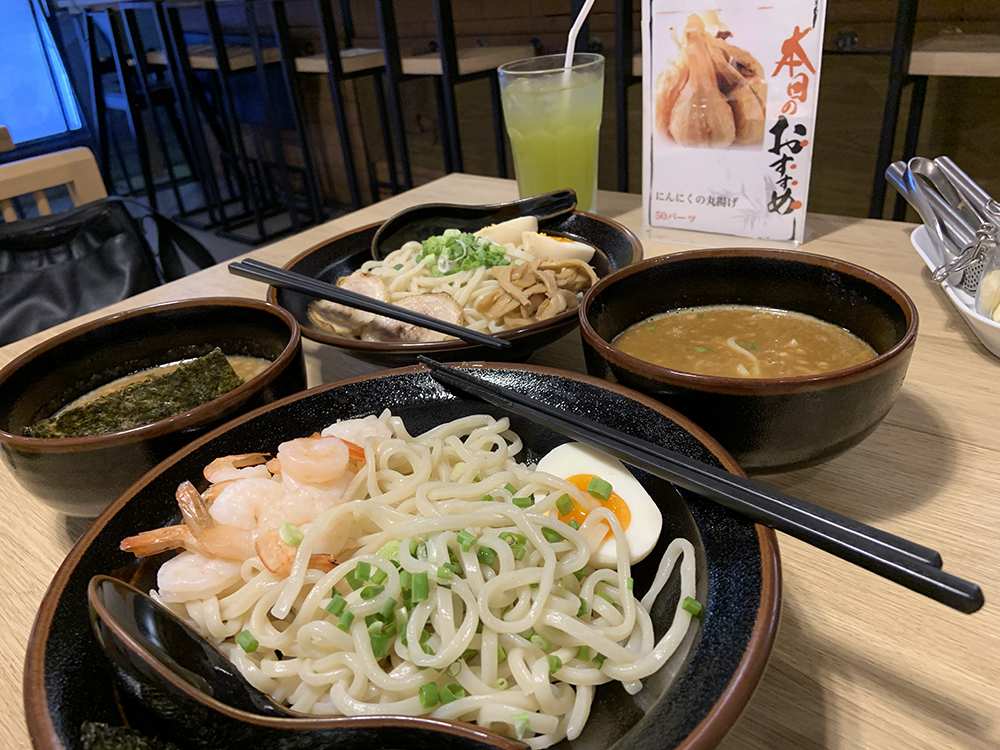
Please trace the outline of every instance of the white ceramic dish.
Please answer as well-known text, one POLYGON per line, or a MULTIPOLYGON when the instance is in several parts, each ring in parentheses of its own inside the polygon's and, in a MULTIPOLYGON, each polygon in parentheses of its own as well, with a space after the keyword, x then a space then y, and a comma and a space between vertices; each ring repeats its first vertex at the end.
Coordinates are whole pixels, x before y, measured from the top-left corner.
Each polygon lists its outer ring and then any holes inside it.
MULTIPOLYGON (((975 297, 955 286, 950 279, 941 285, 947 297, 957 309, 978 338, 989 351, 1000 358, 1000 324, 977 312, 975 308, 975 297)), ((911 234, 911 243, 929 268, 933 271, 944 263, 944 259, 940 249, 936 246, 924 225, 920 225, 911 234)))

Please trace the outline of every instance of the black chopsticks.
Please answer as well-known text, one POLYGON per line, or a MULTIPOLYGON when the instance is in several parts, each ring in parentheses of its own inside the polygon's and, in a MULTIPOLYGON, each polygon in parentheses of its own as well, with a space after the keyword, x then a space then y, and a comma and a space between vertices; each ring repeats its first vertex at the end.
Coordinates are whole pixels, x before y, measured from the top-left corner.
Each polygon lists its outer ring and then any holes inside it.
POLYGON ((248 258, 228 264, 230 272, 236 275, 332 301, 354 308, 450 335, 468 343, 483 345, 495 349, 505 349, 511 346, 510 341, 479 332, 385 302, 294 272, 248 258))
POLYGON ((485 380, 458 368, 446 366, 430 358, 419 356, 419 360, 431 369, 436 379, 569 437, 599 448, 621 460, 716 502, 757 522, 788 534, 921 594, 965 613, 976 612, 984 603, 983 594, 977 585, 942 571, 940 554, 935 551, 807 502, 704 464, 582 416, 561 411, 532 398, 485 380))

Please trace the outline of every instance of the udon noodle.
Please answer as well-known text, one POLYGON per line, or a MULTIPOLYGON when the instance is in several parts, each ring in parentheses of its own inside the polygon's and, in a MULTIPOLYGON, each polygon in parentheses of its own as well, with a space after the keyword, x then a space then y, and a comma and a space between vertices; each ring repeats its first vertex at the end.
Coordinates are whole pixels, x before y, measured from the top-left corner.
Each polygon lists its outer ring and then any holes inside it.
POLYGON ((588 717, 595 687, 617 679, 633 694, 642 688, 641 680, 660 668, 682 641, 693 617, 680 603, 695 595, 695 557, 690 542, 677 538, 668 545, 650 589, 640 600, 633 595, 627 544, 619 543, 615 568, 589 568, 592 550, 610 527, 617 540, 625 539, 615 514, 597 506, 577 530, 558 520, 555 503, 566 492, 582 503, 588 502, 574 485, 515 460, 523 445, 506 420, 479 415, 450 422, 412 438, 400 418, 385 413, 379 419, 389 437, 365 440, 365 457, 337 503, 300 529, 304 532, 288 577, 269 572, 256 556, 242 562, 237 583, 216 595, 168 605, 216 641, 252 684, 300 713, 338 715, 420 715, 471 722, 521 738, 537 749, 579 735, 588 717), (675 566, 679 566, 680 596, 670 629, 656 640, 649 611, 675 566), (310 557, 329 553, 339 564, 326 572, 308 567, 310 557))

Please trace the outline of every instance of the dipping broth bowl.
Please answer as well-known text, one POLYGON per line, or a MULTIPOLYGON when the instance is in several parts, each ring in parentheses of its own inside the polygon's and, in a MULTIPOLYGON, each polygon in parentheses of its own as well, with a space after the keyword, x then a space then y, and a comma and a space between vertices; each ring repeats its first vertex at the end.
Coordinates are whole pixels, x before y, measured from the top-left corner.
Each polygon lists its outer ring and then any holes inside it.
POLYGON ((152 467, 198 436, 240 414, 306 388, 306 378, 299 325, 287 311, 265 302, 238 298, 205 298, 150 306, 105 317, 48 339, 9 363, 0 373, 0 457, 18 482, 42 502, 70 516, 94 517, 152 467), (119 378, 148 368, 208 354, 216 346, 228 355, 248 355, 271 360, 271 365, 236 389, 184 413, 125 431, 75 438, 32 438, 23 436, 23 428, 53 414, 82 395, 119 378))
POLYGON ((918 318, 914 303, 897 285, 867 269, 835 259, 796 251, 733 248, 689 251, 642 261, 612 274, 588 291, 579 309, 587 372, 653 397, 690 418, 718 440, 749 473, 773 473, 802 468, 828 460, 859 443, 875 429, 891 408, 903 382, 916 338, 918 318), (848 368, 812 376, 777 378, 734 378, 700 375, 668 369, 623 353, 612 344, 616 336, 634 324, 652 316, 681 308, 727 304, 762 306, 804 313, 843 327, 867 342, 878 353, 874 359, 848 368))

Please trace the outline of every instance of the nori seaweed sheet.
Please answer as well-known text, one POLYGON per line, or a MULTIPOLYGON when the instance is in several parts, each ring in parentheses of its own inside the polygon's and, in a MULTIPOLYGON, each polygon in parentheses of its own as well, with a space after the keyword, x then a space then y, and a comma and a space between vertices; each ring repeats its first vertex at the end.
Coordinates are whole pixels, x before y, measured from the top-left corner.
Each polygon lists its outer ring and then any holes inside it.
POLYGON ((85 750, 180 750, 175 744, 154 739, 148 738, 136 731, 122 727, 114 727, 106 724, 93 722, 85 722, 81 729, 81 737, 85 750))
POLYGON ((57 417, 47 418, 23 429, 27 437, 43 438, 60 438, 107 434, 136 427, 185 412, 210 401, 232 390, 245 381, 235 372, 220 349, 216 348, 204 356, 179 366, 176 370, 131 384, 84 405, 68 410, 57 417))

